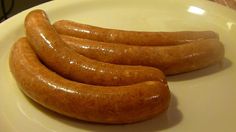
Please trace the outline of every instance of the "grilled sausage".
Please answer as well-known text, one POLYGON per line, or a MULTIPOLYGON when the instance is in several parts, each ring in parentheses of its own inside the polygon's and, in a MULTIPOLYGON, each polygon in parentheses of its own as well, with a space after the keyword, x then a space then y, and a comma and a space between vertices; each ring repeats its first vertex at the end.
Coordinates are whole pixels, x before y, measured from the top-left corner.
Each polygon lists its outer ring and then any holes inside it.
POLYGON ((117 64, 130 65, 139 65, 150 66, 158 68, 163 71, 167 75, 177 74, 180 73, 187 72, 203 68, 221 61, 224 56, 224 48, 222 43, 217 39, 210 39, 198 40, 185 44, 170 46, 138 46, 119 44, 112 44, 101 42, 84 39, 63 35, 61 37, 65 43, 74 49, 80 54, 90 58, 105 62, 117 64))
POLYGON ((105 63, 90 59, 79 54, 74 50, 67 46, 62 40, 58 34, 50 23, 44 11, 40 10, 34 10, 27 15, 25 21, 26 34, 29 41, 31 45, 43 63, 52 70, 69 79, 84 83, 92 84, 97 85, 107 85, 112 86, 133 84, 138 82, 147 81, 159 81, 166 82, 164 73, 158 69, 150 67, 138 66, 128 66, 105 63))
POLYGON ((21 89, 25 94, 38 103, 49 109, 67 116, 86 121, 113 124, 131 123, 148 119, 153 117, 159 114, 168 108, 170 97, 170 92, 166 84, 158 81, 148 81, 136 84, 124 86, 101 86, 89 85, 71 81, 60 76, 43 65, 39 60, 28 42, 26 38, 21 38, 13 46, 9 60, 11 72, 20 86, 21 89))
POLYGON ((153 46, 168 45, 174 45, 181 44, 197 40, 205 39, 214 38, 218 39, 219 38, 218 34, 212 31, 190 31, 168 32, 152 32, 130 31, 122 30, 103 28, 89 25, 77 23, 72 21, 65 20, 61 20, 59 21, 58 21, 53 24, 58 33, 71 36, 88 39, 105 42, 116 43, 121 43, 131 45, 153 46))

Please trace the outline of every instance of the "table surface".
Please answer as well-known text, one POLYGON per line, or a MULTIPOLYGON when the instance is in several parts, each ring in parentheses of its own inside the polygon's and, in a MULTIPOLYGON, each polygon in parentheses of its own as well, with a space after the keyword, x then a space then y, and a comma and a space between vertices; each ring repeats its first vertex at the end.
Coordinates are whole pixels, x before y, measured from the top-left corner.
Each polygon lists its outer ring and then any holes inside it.
POLYGON ((236 0, 211 0, 209 1, 217 2, 218 3, 226 6, 236 10, 236 0))

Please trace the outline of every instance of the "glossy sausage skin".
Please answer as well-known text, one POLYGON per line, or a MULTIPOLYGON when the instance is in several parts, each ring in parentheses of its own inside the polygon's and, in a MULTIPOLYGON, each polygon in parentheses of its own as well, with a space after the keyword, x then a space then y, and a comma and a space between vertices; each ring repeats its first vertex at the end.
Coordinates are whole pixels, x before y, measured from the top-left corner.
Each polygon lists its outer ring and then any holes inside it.
POLYGON ((138 66, 130 66, 118 65, 101 62, 94 60, 90 59, 79 54, 64 43, 58 34, 55 30, 50 24, 46 15, 44 11, 40 10, 34 10, 27 15, 25 21, 25 25, 27 38, 35 51, 43 63, 52 70, 65 77, 76 81, 84 83, 97 85, 112 86, 125 85, 132 84, 144 81, 159 81, 166 82, 164 73, 158 69, 150 67, 138 66))
POLYGON ((223 59, 224 55, 224 48, 221 42, 217 39, 207 39, 195 41, 190 43, 172 46, 138 46, 119 44, 112 44, 101 42, 84 39, 63 35, 60 35, 64 42, 74 49, 79 53, 87 57, 101 61, 117 64, 130 65, 139 65, 150 66, 158 68, 163 71, 166 75, 170 75, 175 74, 196 70, 219 62, 223 59))
POLYGON ((65 20, 61 20, 59 21, 58 21, 53 24, 58 33, 71 36, 88 39, 105 42, 116 43, 121 43, 131 45, 155 46, 166 45, 175 45, 190 42, 196 40, 214 38, 218 39, 220 37, 215 32, 211 31, 191 31, 169 32, 149 32, 133 31, 129 31, 113 29, 104 28, 88 25, 78 23, 71 21, 65 20))
POLYGON ((153 117, 159 114, 168 108, 170 97, 170 92, 166 84, 156 81, 149 81, 131 85, 107 87, 83 84, 68 80, 56 74, 55 72, 51 71, 40 62, 33 50, 29 44, 26 38, 20 38, 14 45, 12 49, 9 62, 11 71, 18 84, 23 92, 32 99, 47 108, 64 115, 86 121, 104 123, 114 124, 131 123, 148 119, 153 117))

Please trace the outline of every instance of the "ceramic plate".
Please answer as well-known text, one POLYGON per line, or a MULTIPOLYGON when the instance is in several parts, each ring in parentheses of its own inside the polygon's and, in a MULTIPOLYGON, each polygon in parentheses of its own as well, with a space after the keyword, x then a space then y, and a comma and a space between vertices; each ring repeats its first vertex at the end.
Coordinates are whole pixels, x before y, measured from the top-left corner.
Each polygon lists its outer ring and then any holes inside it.
POLYGON ((73 132, 78 131, 83 132, 87 131, 114 132, 122 131, 123 132, 128 132, 132 131, 139 132, 157 131, 172 132, 194 131, 235 132, 236 128, 236 68, 234 64, 236 61, 236 41, 235 37, 236 33, 236 12, 214 3, 202 0, 191 0, 187 1, 175 0, 144 0, 128 1, 122 0, 116 1, 98 0, 77 0, 63 1, 58 0, 46 3, 20 13, 0 24, 0 121, 0 130, 6 132, 23 132, 27 131, 42 132, 62 132, 66 131, 73 132), (47 12, 51 22, 62 19, 67 19, 89 24, 103 27, 129 30, 150 31, 169 31, 192 30, 212 30, 220 34, 220 38, 225 47, 225 57, 222 63, 200 70, 179 75, 168 77, 169 84, 172 95, 172 99, 168 111, 153 119, 135 124, 125 125, 108 125, 94 124, 72 119, 59 115, 44 108, 28 99, 19 89, 9 70, 8 61, 9 53, 13 43, 20 37, 24 35, 23 21, 28 12, 37 8, 43 9, 47 12))

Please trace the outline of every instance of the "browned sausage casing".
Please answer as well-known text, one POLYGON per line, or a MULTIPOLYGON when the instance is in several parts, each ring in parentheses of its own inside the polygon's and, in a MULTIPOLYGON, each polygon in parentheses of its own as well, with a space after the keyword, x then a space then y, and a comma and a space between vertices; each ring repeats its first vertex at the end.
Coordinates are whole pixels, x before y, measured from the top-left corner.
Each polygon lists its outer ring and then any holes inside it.
POLYGON ((138 82, 147 81, 161 81, 166 82, 163 72, 155 68, 150 67, 138 66, 127 66, 111 64, 105 63, 90 59, 79 54, 64 43, 58 34, 55 30, 50 24, 46 15, 44 11, 40 10, 34 10, 27 15, 25 21, 25 25, 27 37, 31 45, 43 63, 56 72, 65 77, 79 82, 98 85, 107 85, 112 86, 133 84, 138 82))
POLYGON ((58 21, 53 24, 58 33, 71 36, 88 39, 105 42, 117 43, 121 43, 131 45, 155 46, 159 45, 175 45, 190 42, 196 40, 212 38, 216 38, 217 39, 219 38, 218 34, 212 31, 191 31, 169 32, 149 32, 133 31, 129 31, 113 29, 104 28, 88 25, 78 23, 71 21, 65 20, 62 20, 58 21))
POLYGON ((26 38, 22 38, 17 41, 12 49, 10 57, 10 68, 12 73, 16 80, 20 85, 23 92, 35 101, 47 108, 67 116, 87 121, 112 124, 131 123, 148 119, 157 115, 161 112, 167 109, 170 99, 170 93, 167 85, 157 81, 149 81, 131 85, 125 86, 108 87, 83 84, 68 80, 51 71, 41 64, 26 38))
POLYGON ((112 44, 73 37, 64 35, 60 35, 64 42, 73 48, 79 53, 87 57, 101 61, 106 62, 117 64, 132 65, 139 65, 150 66, 158 68, 163 71, 166 75, 170 75, 180 73, 196 70, 210 65, 219 62, 223 59, 224 55, 224 48, 221 42, 217 39, 207 39, 194 41, 190 43, 186 44, 177 45, 171 46, 138 46, 119 44, 112 44))

